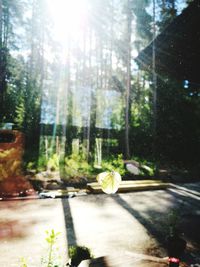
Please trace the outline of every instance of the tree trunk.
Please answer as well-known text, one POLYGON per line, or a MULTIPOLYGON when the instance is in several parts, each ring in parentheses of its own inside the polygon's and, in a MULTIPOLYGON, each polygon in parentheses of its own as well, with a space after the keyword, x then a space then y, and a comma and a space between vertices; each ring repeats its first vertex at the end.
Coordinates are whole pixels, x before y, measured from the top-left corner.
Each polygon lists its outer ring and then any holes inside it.
POLYGON ((8 52, 7 45, 8 36, 9 26, 9 10, 8 3, 7 3, 5 8, 5 5, 3 10, 3 4, 2 0, 0 0, 0 105, 1 109, 0 116, 0 121, 3 121, 5 117, 5 98, 7 83, 6 79, 7 71, 7 56, 8 52))
POLYGON ((127 68, 126 95, 126 99, 125 118, 125 153, 126 159, 130 158, 130 153, 129 134, 129 128, 130 110, 130 98, 131 80, 131 28, 132 16, 130 6, 130 0, 128 0, 127 11, 127 42, 128 46, 127 51, 127 68))
POLYGON ((153 118, 153 129, 154 139, 153 150, 155 161, 157 157, 157 83, 156 64, 156 51, 155 46, 156 30, 156 26, 155 15, 156 17, 155 11, 156 7, 155 4, 155 0, 153 0, 153 35, 152 54, 152 70, 153 88, 153 113, 154 117, 153 118))
POLYGON ((2 4, 2 0, 0 0, 0 50, 2 47, 2 34, 3 20, 3 15, 2 4))
POLYGON ((3 22, 3 17, 2 4, 2 0, 0 0, 0 104, 1 110, 0 115, 1 113, 0 117, 0 121, 2 121, 3 117, 2 119, 2 114, 3 98, 3 90, 2 86, 3 76, 3 72, 2 67, 3 67, 2 63, 3 65, 2 50, 2 42, 3 40, 2 36, 3 30, 2 32, 3 22))

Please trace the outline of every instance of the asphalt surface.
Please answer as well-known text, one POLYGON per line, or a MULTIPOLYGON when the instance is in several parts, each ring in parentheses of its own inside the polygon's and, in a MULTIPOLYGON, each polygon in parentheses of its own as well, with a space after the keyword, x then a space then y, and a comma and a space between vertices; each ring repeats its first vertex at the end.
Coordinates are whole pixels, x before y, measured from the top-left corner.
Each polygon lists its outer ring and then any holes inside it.
POLYGON ((56 246, 60 248, 55 252, 61 256, 62 262, 66 262, 67 254, 67 247, 70 245, 83 245, 89 247, 95 257, 110 255, 118 257, 125 257, 126 253, 133 252, 162 257, 167 256, 166 247, 166 237, 169 231, 170 218, 179 218, 179 229, 184 233, 184 237, 187 241, 187 247, 186 260, 191 263, 200 261, 200 227, 200 184, 186 184, 163 190, 147 191, 110 195, 103 194, 80 196, 67 199, 47 199, 20 201, 0 201, 0 266, 5 267, 20 266, 20 258, 24 257, 28 264, 28 267, 40 267, 42 258, 44 259, 48 252, 48 245, 45 239, 46 234, 45 231, 53 229, 57 232, 60 232, 56 246))

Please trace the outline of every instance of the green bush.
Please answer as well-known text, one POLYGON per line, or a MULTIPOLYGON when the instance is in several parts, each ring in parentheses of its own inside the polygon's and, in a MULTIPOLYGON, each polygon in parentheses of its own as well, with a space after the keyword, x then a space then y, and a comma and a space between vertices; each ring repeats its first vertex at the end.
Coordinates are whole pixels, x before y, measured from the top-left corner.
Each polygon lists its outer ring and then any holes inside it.
POLYGON ((76 177, 83 176, 87 176, 87 178, 90 178, 96 176, 99 172, 106 171, 114 171, 119 172, 121 176, 125 175, 126 171, 125 167, 124 169, 124 164, 123 159, 121 154, 116 157, 113 156, 109 158, 102 160, 101 168, 99 169, 95 168, 92 163, 90 164, 86 161, 87 160, 79 155, 73 155, 73 154, 70 156, 65 158, 64 162, 64 166, 66 178, 76 177))
POLYGON ((114 171, 119 172, 121 176, 124 176, 126 172, 126 168, 125 170, 124 165, 122 154, 120 154, 116 157, 118 158, 112 156, 112 157, 105 160, 102 160, 102 167, 101 172, 104 171, 114 171))
MULTIPOLYGON (((81 177, 85 176, 90 179, 90 178, 94 178, 99 172, 106 171, 113 171, 119 172, 122 177, 126 174, 126 169, 124 168, 124 164, 122 154, 120 154, 116 156, 112 156, 102 160, 101 168, 99 169, 95 168, 95 167, 92 162, 90 163, 82 156, 81 155, 73 154, 67 157, 65 157, 63 161, 60 161, 58 154, 54 154, 47 160, 45 155, 41 155, 39 158, 38 162, 37 171, 43 171, 47 169, 47 168, 52 171, 59 170, 60 167, 64 172, 64 175, 66 179, 76 177, 81 177)), ((27 164, 27 168, 31 168, 36 165, 35 164, 34 162, 31 162, 27 164)))
POLYGON ((70 156, 65 158, 64 164, 65 174, 66 172, 66 177, 86 176, 90 175, 91 172, 92 174, 92 168, 85 159, 78 155, 73 155, 73 154, 70 156))
POLYGON ((145 176, 154 176, 156 171, 156 164, 154 162, 148 161, 148 160, 137 157, 135 157, 132 159, 139 163, 140 173, 140 175, 145 176))
POLYGON ((59 170, 59 156, 57 154, 53 154, 49 159, 47 163, 48 170, 49 168, 52 172, 53 171, 59 170))
POLYGON ((39 156, 37 167, 38 172, 39 171, 43 171, 46 170, 47 166, 47 162, 48 162, 45 155, 41 155, 43 156, 39 156))
POLYGON ((85 260, 93 258, 93 254, 92 256, 90 249, 86 248, 88 247, 82 246, 70 246, 69 249, 68 253, 70 258, 70 266, 72 267, 76 267, 80 264, 82 260, 85 260))

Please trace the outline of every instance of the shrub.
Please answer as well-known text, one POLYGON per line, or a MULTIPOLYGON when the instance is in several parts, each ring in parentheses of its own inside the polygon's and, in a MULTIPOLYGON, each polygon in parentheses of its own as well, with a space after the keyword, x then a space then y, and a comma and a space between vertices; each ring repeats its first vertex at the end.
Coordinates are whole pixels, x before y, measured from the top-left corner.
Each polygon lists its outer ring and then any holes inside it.
POLYGON ((72 267, 76 267, 80 264, 82 260, 85 260, 93 258, 93 254, 92 256, 90 249, 86 248, 88 247, 82 246, 70 246, 69 249, 68 253, 70 258, 70 264, 68 264, 72 267))
POLYGON ((65 158, 65 163, 64 161, 65 167, 64 167, 66 175, 67 178, 79 176, 87 176, 92 172, 92 168, 85 159, 78 155, 73 155, 73 154, 70 156, 65 158))
POLYGON ((52 157, 50 157, 47 163, 48 170, 49 169, 52 171, 59 170, 59 156, 57 154, 53 154, 52 157))
POLYGON ((122 156, 122 154, 120 154, 116 157, 118 158, 112 156, 112 157, 102 161, 102 167, 101 172, 102 170, 105 171, 114 171, 119 172, 121 176, 125 175, 126 171, 126 169, 124 167, 124 162, 122 156))

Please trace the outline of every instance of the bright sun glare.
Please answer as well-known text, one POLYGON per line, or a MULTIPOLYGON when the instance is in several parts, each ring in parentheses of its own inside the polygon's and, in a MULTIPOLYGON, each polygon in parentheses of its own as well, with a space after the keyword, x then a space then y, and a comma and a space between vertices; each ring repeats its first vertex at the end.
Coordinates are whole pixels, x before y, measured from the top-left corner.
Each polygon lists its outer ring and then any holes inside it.
POLYGON ((87 0, 49 0, 47 1, 51 17, 53 21, 54 27, 54 29, 53 29, 56 40, 60 42, 64 45, 65 43, 66 45, 69 40, 69 38, 78 38, 78 37, 84 30, 84 28, 86 24, 88 16, 88 4, 87 0))

